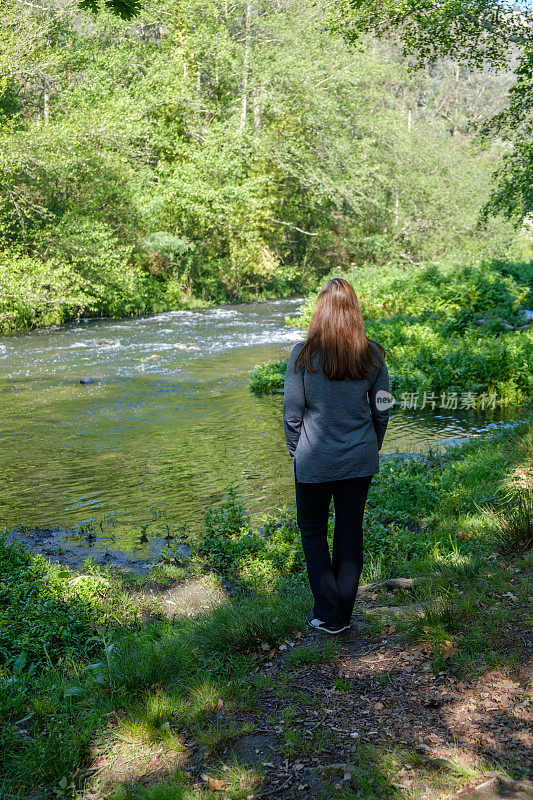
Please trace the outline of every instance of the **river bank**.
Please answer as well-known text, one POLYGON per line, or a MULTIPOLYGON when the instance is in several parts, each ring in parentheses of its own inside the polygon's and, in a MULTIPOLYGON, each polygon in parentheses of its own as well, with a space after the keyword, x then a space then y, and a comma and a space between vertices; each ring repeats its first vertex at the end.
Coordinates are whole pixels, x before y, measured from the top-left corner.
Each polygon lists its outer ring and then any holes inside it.
MULTIPOLYGON (((0 338, 0 510, 1 525, 6 528, 63 529, 68 532, 61 545, 65 550, 79 547, 90 555, 98 545, 136 558, 148 559, 150 544, 139 545, 140 525, 146 526, 150 537, 166 538, 163 525, 187 524, 197 532, 203 530, 203 509, 218 504, 230 485, 238 489, 254 521, 293 498, 293 474, 283 437, 281 396, 254 396, 248 389, 251 371, 258 362, 283 358, 304 333, 284 322, 296 314, 302 299, 217 307, 205 310, 169 312, 135 319, 99 320, 0 338)), ((382 453, 424 452, 440 443, 484 436, 521 418, 524 414, 498 409, 478 413, 470 409, 421 408, 393 409, 382 453)))
POLYGON ((310 797, 393 798, 424 785, 430 797, 443 797, 472 782, 480 783, 491 767, 523 780, 527 770, 527 738, 524 726, 526 635, 523 611, 530 574, 532 427, 526 424, 496 436, 466 443, 426 462, 392 459, 372 485, 365 525, 367 554, 363 582, 373 585, 361 593, 353 632, 336 644, 304 633, 303 620, 309 601, 294 515, 289 508, 265 519, 261 532, 254 528, 238 496, 206 512, 203 535, 192 541, 189 563, 169 559, 143 578, 85 563, 81 577, 15 545, 0 547, 3 580, 1 693, 3 790, 6 797, 46 798, 51 792, 67 798, 128 798, 257 797, 269 792, 284 800, 302 784, 310 797), (472 723, 480 735, 460 731, 465 703, 477 709, 472 723), (200 593, 187 609, 176 600, 192 583, 200 593), (492 694, 489 726, 485 700, 488 685, 492 694), (386 581, 398 577, 411 579, 396 585, 386 581), (361 697, 356 714, 351 697, 361 697), (344 765, 323 771, 320 764, 344 765))
POLYGON ((103 278, 101 285, 96 285, 66 266, 62 268, 56 264, 49 265, 21 255, 12 259, 0 251, 0 336, 48 328, 83 321, 103 319, 127 319, 166 312, 208 309, 225 304, 247 303, 291 298, 304 286, 286 281, 272 289, 257 291, 224 292, 222 283, 212 298, 193 295, 170 278, 164 279, 126 261, 117 265, 108 286, 103 278))
MULTIPOLYGON (((70 527, 34 527, 22 525, 4 531, 5 541, 8 545, 20 542, 28 553, 41 554, 53 562, 78 571, 89 558, 94 567, 116 569, 144 577, 159 564, 174 561, 181 563, 186 567, 191 555, 191 526, 165 522, 157 515, 148 522, 140 525, 130 524, 129 537, 126 532, 128 525, 119 519, 119 515, 109 515, 70 527), (118 538, 123 544, 128 541, 134 542, 130 548, 122 549, 117 544, 118 538)), ((388 459, 413 459, 426 461, 429 455, 421 453, 396 453, 381 455, 382 464, 386 464, 388 459)), ((267 529, 263 525, 259 529, 262 535, 266 535, 267 529)), ((444 451, 444 447, 434 449, 433 453, 444 451)), ((456 446, 453 442, 446 446, 456 446)))
MULTIPOLYGON (((391 390, 399 407, 470 408, 482 411, 494 408, 517 408, 530 402, 533 391, 533 264, 494 261, 462 265, 432 265, 415 269, 392 268, 385 270, 365 267, 331 273, 329 277, 339 276, 351 281, 358 295, 367 335, 384 346, 391 380, 391 390)), ((257 394, 274 393, 282 390, 287 360, 262 364, 252 374, 250 389, 257 394)), ((316 297, 313 293, 305 303, 302 315, 290 322, 301 327, 309 324, 316 297)))

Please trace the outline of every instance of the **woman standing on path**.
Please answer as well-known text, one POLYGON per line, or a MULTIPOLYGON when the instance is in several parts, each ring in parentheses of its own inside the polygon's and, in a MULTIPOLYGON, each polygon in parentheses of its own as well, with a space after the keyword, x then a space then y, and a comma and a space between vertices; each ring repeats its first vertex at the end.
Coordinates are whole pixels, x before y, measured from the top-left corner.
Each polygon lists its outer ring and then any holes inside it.
POLYGON ((319 294, 306 341, 295 345, 289 359, 285 381, 283 413, 286 444, 294 464, 297 516, 314 605, 307 617, 308 625, 331 634, 337 634, 349 628, 363 563, 363 542, 362 521, 367 495, 373 475, 379 471, 379 453, 388 423, 390 403, 388 372, 382 346, 367 338, 356 294, 352 286, 345 279, 335 278, 327 282, 319 294), (332 558, 327 543, 328 515, 332 496, 335 509, 335 523, 332 558))

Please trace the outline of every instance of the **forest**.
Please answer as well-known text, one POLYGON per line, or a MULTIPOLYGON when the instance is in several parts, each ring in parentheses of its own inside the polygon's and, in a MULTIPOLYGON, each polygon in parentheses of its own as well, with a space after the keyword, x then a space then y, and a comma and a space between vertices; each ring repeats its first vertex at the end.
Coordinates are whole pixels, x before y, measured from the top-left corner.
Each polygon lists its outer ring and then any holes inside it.
POLYGON ((34 3, 6 0, 0 24, 0 330, 7 331, 102 315, 120 316, 217 303, 286 296, 311 290, 330 269, 352 265, 411 266, 432 262, 465 263, 524 251, 524 234, 515 233, 527 210, 527 191, 522 203, 492 180, 510 154, 505 132, 489 133, 482 127, 509 108, 509 91, 517 81, 510 65, 476 67, 444 55, 420 69, 392 38, 378 38, 364 31, 354 44, 338 33, 327 7, 309 1, 271 0, 254 5, 217 0, 149 1, 129 20, 106 8, 84 10, 73 0, 34 3))

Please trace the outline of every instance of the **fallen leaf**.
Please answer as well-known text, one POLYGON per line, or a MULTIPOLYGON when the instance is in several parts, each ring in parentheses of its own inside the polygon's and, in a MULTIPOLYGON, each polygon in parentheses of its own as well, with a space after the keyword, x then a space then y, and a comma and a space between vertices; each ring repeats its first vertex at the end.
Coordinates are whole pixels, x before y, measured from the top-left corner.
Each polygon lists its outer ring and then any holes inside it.
POLYGON ((221 791, 225 789, 227 785, 225 781, 218 779, 212 777, 206 774, 201 775, 202 780, 208 784, 210 790, 215 791, 221 791))
POLYGON ((445 659, 449 658, 457 652, 457 647, 451 640, 446 640, 444 644, 440 648, 441 655, 445 659))

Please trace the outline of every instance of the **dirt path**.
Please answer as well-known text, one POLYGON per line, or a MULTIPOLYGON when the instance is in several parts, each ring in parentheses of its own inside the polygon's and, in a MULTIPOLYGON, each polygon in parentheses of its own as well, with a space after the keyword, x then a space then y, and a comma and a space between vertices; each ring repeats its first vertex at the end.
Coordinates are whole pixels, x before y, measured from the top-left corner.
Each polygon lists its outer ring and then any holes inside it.
POLYGON ((256 697, 261 711, 237 715, 220 709, 212 714, 212 724, 250 728, 250 732, 235 738, 213 759, 190 738, 189 774, 199 787, 212 772, 220 777, 220 764, 236 758, 242 764, 264 764, 264 779, 255 797, 270 797, 282 800, 297 797, 316 798, 359 797, 358 787, 364 786, 376 800, 415 796, 421 800, 448 797, 467 798, 470 788, 482 786, 471 796, 485 800, 495 797, 533 798, 533 783, 524 780, 512 781, 498 770, 530 772, 533 766, 533 732, 528 690, 532 666, 524 650, 524 662, 519 672, 511 677, 499 671, 490 671, 476 681, 461 680, 448 670, 435 675, 428 661, 429 649, 420 646, 404 647, 394 633, 370 637, 358 635, 357 628, 364 620, 360 611, 351 630, 334 641, 313 630, 300 639, 295 637, 267 653, 259 646, 256 657, 267 659, 257 669, 256 678, 268 685, 256 697), (379 753, 386 754, 380 768, 379 753))
MULTIPOLYGON (((533 717, 531 712, 532 642, 521 629, 511 634, 523 644, 518 668, 510 672, 491 670, 477 679, 460 679, 447 660, 445 669, 435 674, 430 660, 430 646, 403 644, 393 619, 418 611, 408 594, 390 595, 387 600, 405 605, 383 606, 383 595, 361 591, 350 631, 334 638, 310 629, 304 634, 294 629, 287 640, 274 648, 261 641, 246 655, 257 663, 248 682, 249 690, 236 702, 226 704, 214 695, 200 735, 197 727, 179 729, 179 748, 118 738, 110 748, 94 750, 85 800, 101 800, 117 783, 153 785, 171 778, 174 769, 180 766, 198 798, 304 800, 460 800, 533 799, 533 748, 533 717), (241 790, 235 790, 236 773, 241 774, 241 790), (370 613, 376 625, 366 624, 370 613)), ((170 617, 184 600, 197 602, 198 610, 223 601, 222 590, 194 581, 158 597, 170 617)))

